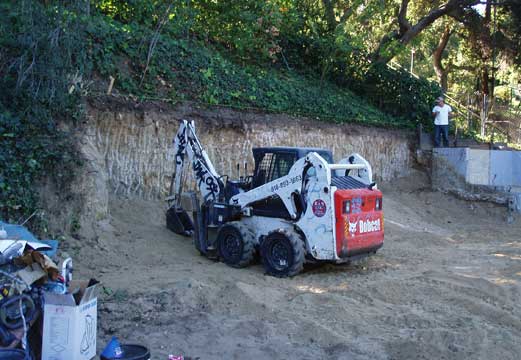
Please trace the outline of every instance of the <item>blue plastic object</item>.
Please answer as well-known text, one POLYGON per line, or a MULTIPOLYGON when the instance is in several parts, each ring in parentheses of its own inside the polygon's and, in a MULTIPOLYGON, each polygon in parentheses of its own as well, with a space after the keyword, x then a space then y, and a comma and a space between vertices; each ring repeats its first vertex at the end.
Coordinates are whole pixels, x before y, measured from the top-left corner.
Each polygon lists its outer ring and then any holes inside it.
POLYGON ((124 354, 123 353, 121 346, 117 337, 113 336, 103 351, 100 356, 103 359, 118 359, 122 358, 124 354))
POLYGON ((17 240, 18 239, 30 241, 34 241, 39 242, 39 241, 32 233, 28 231, 28 229, 23 226, 19 225, 6 223, 2 221, 0 221, 0 228, 2 227, 6 230, 8 237, 8 238, 17 240))
POLYGON ((56 254, 58 247, 58 240, 40 240, 35 237, 26 227, 19 225, 6 223, 0 220, 0 228, 4 228, 7 233, 8 239, 20 240, 24 240, 34 242, 43 243, 52 247, 52 249, 40 252, 47 255, 47 256, 52 257, 56 254))
POLYGON ((48 280, 43 286, 44 290, 47 292, 49 292, 57 294, 65 294, 67 291, 66 285, 63 283, 56 281, 52 281, 48 280))
POLYGON ((151 356, 150 351, 146 347, 141 345, 127 344, 121 344, 122 355, 120 357, 116 357, 108 358, 102 355, 100 357, 101 360, 113 360, 117 359, 126 360, 150 360, 151 356))

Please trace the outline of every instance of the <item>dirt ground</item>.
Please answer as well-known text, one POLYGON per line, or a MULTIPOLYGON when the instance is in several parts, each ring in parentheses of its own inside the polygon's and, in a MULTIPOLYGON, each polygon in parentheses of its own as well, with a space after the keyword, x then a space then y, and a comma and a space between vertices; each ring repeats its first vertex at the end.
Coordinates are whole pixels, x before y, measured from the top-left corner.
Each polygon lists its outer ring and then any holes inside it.
POLYGON ((264 275, 260 264, 239 271, 199 256, 188 238, 178 237, 164 227, 164 203, 117 199, 111 199, 111 219, 103 225, 96 239, 71 242, 67 251, 76 259, 77 277, 94 276, 103 282, 105 288, 99 298, 98 348, 102 349, 113 334, 126 343, 141 343, 151 349, 153 359, 167 359, 169 353, 195 359, 519 359, 521 345, 521 219, 510 225, 505 222, 505 209, 491 204, 467 202, 429 190, 426 175, 418 174, 381 186, 384 193, 385 245, 376 255, 357 263, 346 265, 307 266, 304 273, 292 279, 278 279, 264 275))

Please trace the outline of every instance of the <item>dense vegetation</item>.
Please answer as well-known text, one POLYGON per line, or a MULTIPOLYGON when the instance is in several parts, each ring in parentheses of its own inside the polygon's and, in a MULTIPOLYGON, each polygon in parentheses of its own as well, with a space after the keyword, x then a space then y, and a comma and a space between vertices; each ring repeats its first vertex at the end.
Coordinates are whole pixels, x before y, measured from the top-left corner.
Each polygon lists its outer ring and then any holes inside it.
POLYGON ((127 25, 101 18, 90 23, 86 31, 93 44, 92 57, 97 76, 104 79, 115 77, 117 90, 124 94, 130 94, 144 98, 160 98, 174 101, 185 100, 211 105, 225 105, 240 108, 254 108, 270 111, 309 115, 320 118, 341 122, 347 121, 386 126, 409 127, 415 123, 404 116, 391 116, 375 108, 352 93, 348 88, 339 86, 329 81, 321 81, 311 74, 246 64, 242 65, 233 62, 209 46, 205 46, 196 40, 177 39, 158 34, 157 44, 153 51, 153 59, 147 64, 148 49, 143 49, 142 40, 153 37, 155 32, 145 27, 133 25, 127 25))
MULTIPOLYGON (((97 9, 112 19, 100 18, 90 31, 95 43, 93 54, 96 68, 104 78, 112 76, 117 79, 117 87, 124 93, 155 95, 161 93, 164 98, 197 100, 204 103, 248 107, 302 114, 339 121, 355 121, 372 124, 413 128, 420 121, 428 122, 428 113, 434 97, 442 93, 437 84, 417 79, 404 71, 394 71, 383 65, 371 66, 367 56, 345 43, 336 45, 336 40, 322 30, 315 28, 316 34, 302 35, 310 30, 304 15, 309 9, 300 8, 301 2, 278 1, 266 2, 244 0, 231 2, 191 1, 172 6, 167 2, 133 1, 128 2, 104 1, 99 3, 97 9), (367 102, 378 107, 382 112, 374 110, 367 102), (365 100, 358 99, 353 92, 365 100)), ((323 25, 318 20, 315 27, 323 25)))
POLYGON ((0 7, 0 160, 0 217, 11 221, 29 214, 38 206, 34 185, 43 176, 52 176, 64 184, 68 183, 77 162, 72 137, 56 124, 72 124, 82 117, 82 98, 106 93, 112 78, 112 93, 140 99, 160 99, 300 114, 334 122, 357 122, 370 125, 413 129, 419 122, 430 127, 429 113, 434 98, 442 93, 441 87, 458 92, 492 92, 499 81, 514 83, 519 78, 517 65, 521 60, 517 52, 521 25, 518 0, 506 0, 498 5, 490 1, 450 0, 442 7, 438 1, 374 0, 237 0, 233 1, 197 0, 170 1, 164 0, 22 0, 1 2, 0 7), (386 66, 393 59, 407 67, 412 46, 416 49, 414 76, 402 68, 386 66))
MULTIPOLYGON (((73 121, 80 116, 80 93, 69 90, 71 85, 85 70, 85 51, 78 47, 78 37, 74 20, 70 13, 74 8, 55 8, 52 17, 49 9, 37 2, 22 1, 17 4, 2 2, 0 6, 0 76, 0 219, 7 221, 16 221, 33 213, 38 208, 38 195, 35 190, 37 182, 46 177, 54 178, 59 185, 65 188, 70 181, 79 162, 70 135, 58 128, 58 121, 73 121)), ((34 224, 41 226, 44 222, 35 220, 34 224)))

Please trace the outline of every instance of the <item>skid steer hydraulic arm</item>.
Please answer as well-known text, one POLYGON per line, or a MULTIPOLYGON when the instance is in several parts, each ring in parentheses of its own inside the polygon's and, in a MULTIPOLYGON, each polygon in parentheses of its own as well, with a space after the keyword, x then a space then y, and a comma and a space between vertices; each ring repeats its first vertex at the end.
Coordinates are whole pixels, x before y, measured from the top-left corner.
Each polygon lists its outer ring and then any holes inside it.
POLYGON ((299 219, 299 214, 298 197, 302 195, 306 192, 306 184, 311 181, 309 169, 313 168, 312 181, 322 187, 322 190, 329 188, 333 171, 344 173, 351 171, 356 171, 364 173, 363 177, 357 177, 363 183, 370 185, 372 174, 370 165, 361 157, 357 154, 353 155, 351 161, 347 160, 343 163, 337 164, 330 164, 321 156, 317 152, 313 152, 295 162, 289 171, 288 175, 279 178, 249 191, 238 194, 231 198, 231 204, 238 205, 245 211, 251 203, 275 196, 279 197, 282 201, 292 219, 299 219), (356 155, 362 160, 354 161, 356 155))
POLYGON ((193 121, 182 120, 178 131, 173 140, 175 160, 175 171, 172 177, 169 194, 166 199, 168 203, 167 220, 167 227, 177 233, 189 235, 194 229, 192 222, 186 212, 181 205, 181 195, 183 190, 184 172, 187 158, 191 162, 195 180, 201 194, 203 202, 213 202, 220 201, 224 193, 224 185, 196 135, 195 126, 193 121))
POLYGON ((206 152, 203 148, 196 134, 193 121, 182 120, 181 125, 173 140, 176 167, 175 172, 172 178, 172 187, 169 196, 174 198, 176 207, 180 205, 180 198, 182 190, 185 162, 186 155, 192 164, 194 176, 204 201, 218 201, 223 191, 224 185, 220 179, 220 175, 217 173, 206 152))

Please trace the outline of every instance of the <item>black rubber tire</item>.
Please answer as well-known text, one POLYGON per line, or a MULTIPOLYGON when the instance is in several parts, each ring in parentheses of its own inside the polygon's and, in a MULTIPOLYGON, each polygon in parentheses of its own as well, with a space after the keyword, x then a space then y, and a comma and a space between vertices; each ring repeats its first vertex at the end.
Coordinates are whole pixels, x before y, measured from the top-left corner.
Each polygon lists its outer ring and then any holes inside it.
POLYGON ((283 230, 276 230, 269 233, 263 240, 260 246, 261 259, 267 274, 277 277, 291 277, 296 275, 302 271, 305 259, 305 244, 303 238, 297 233, 293 231, 283 230))
POLYGON ((219 256, 223 262, 232 267, 239 268, 245 267, 251 264, 254 258, 255 250, 255 240, 253 232, 240 222, 235 221, 223 225, 219 230, 217 237, 217 248, 219 256))

